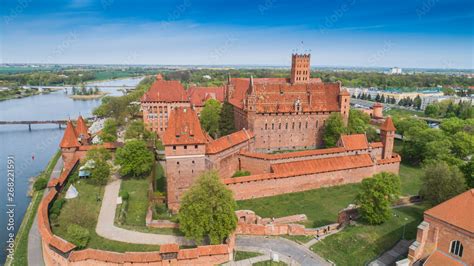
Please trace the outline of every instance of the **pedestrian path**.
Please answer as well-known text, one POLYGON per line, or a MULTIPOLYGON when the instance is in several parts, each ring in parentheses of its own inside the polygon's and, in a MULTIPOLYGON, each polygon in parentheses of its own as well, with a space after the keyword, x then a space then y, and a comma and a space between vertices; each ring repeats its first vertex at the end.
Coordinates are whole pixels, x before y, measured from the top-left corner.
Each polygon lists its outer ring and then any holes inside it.
MULTIPOLYGON (((37 220, 37 215, 38 214, 34 213, 35 217, 31 228, 28 235, 28 261, 30 265, 34 265, 43 266, 44 262, 42 254, 42 243, 40 234, 38 229, 37 220)), ((59 158, 55 165, 51 174, 50 179, 59 178, 61 171, 63 167, 63 161, 61 156, 59 158)), ((43 193, 43 199, 47 195, 48 189, 46 187, 44 195, 43 193)))
POLYGON ((389 250, 384 253, 380 257, 373 261, 368 264, 370 266, 383 266, 394 265, 396 261, 400 259, 403 255, 407 254, 409 246, 413 243, 413 240, 409 241, 410 240, 400 240, 393 248, 389 250))
POLYGON ((121 183, 121 179, 115 179, 107 185, 106 184, 104 195, 96 229, 96 233, 101 236, 108 239, 123 242, 138 244, 158 245, 169 244, 176 244, 189 246, 194 245, 194 242, 186 239, 182 236, 166 235, 160 234, 139 232, 120 228, 114 225, 114 221, 117 204, 117 196, 118 198, 121 183))

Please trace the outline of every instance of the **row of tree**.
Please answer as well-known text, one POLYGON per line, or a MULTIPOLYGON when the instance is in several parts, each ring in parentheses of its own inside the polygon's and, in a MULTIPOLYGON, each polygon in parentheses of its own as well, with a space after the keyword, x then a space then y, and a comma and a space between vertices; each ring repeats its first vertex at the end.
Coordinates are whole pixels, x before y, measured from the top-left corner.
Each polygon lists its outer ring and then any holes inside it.
POLYGON ((446 118, 455 117, 463 119, 469 119, 474 118, 474 108, 470 101, 461 101, 456 104, 451 100, 446 100, 444 101, 438 102, 430 104, 426 107, 424 112, 426 116, 436 118, 446 118))
POLYGON ((86 88, 83 84, 80 88, 72 87, 72 94, 75 95, 95 95, 99 94, 100 90, 96 85, 94 88, 86 88))

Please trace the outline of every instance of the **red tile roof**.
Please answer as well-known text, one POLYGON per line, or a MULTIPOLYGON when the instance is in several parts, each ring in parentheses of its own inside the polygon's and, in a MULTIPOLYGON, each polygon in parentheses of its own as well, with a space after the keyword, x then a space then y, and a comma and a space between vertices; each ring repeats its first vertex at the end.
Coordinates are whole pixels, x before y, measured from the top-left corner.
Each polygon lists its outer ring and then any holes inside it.
POLYGON ((211 142, 206 146, 206 153, 209 154, 214 154, 222 151, 242 143, 254 137, 255 136, 252 132, 245 129, 242 130, 223 137, 222 137, 211 142))
POLYGON ((179 81, 173 80, 168 81, 161 79, 157 79, 152 85, 148 91, 143 95, 141 101, 144 102, 184 102, 188 101, 187 95, 182 85, 179 81))
POLYGON ((274 164, 271 167, 274 173, 278 174, 285 173, 291 173, 294 175, 312 174, 317 173, 330 172, 348 169, 373 166, 373 162, 369 154, 361 154, 360 155, 344 156, 308 160, 274 164))
MULTIPOLYGON (((257 97, 256 108, 257 112, 295 112, 295 102, 299 99, 303 112, 328 111, 339 111, 339 94, 341 91, 339 83, 325 83, 317 81, 299 84, 294 84, 288 83, 286 79, 278 79, 278 81, 262 81, 262 79, 254 79, 254 84, 253 89, 257 97)), ((235 106, 243 109, 243 102, 250 83, 249 79, 230 79, 235 88, 233 95, 229 102, 235 106)))
POLYGON ((474 189, 471 189, 446 201, 424 212, 426 216, 427 215, 443 221, 450 224, 470 232, 474 234, 474 189))
POLYGON ((200 107, 204 106, 204 103, 209 99, 214 99, 220 102, 224 102, 224 87, 192 87, 188 89, 188 97, 190 100, 191 104, 195 106, 200 107))
POLYGON ((373 142, 369 143, 369 146, 373 148, 381 148, 383 147, 383 143, 381 142, 373 142))
POLYGON ((343 147, 350 151, 355 150, 359 150, 368 149, 369 144, 368 142, 365 134, 354 134, 350 135, 341 135, 341 137, 340 137, 343 147))
POLYGON ((207 143, 207 139, 200 125, 196 112, 192 108, 186 107, 182 107, 172 110, 168 123, 168 128, 167 128, 163 137, 163 145, 173 145, 196 144, 202 144, 207 143))
POLYGON ((432 254, 430 255, 423 265, 426 266, 458 266, 456 265, 462 266, 467 264, 462 263, 457 259, 456 259, 445 253, 438 250, 437 250, 432 254))
POLYGON ((343 147, 335 147, 333 148, 320 149, 312 150, 301 151, 282 153, 273 154, 261 153, 254 153, 243 151, 242 150, 241 155, 254 158, 258 158, 268 160, 274 160, 292 158, 299 157, 303 157, 317 155, 329 154, 345 152, 347 150, 343 147))
POLYGON ((88 132, 88 129, 84 120, 82 117, 83 116, 79 116, 76 123, 76 133, 79 138, 82 134, 82 137, 88 139, 90 136, 88 132))
POLYGON ((387 117, 385 121, 380 128, 381 130, 386 131, 395 131, 396 129, 394 125, 391 117, 387 117))
POLYGON ((60 143, 60 147, 63 148, 70 148, 79 147, 80 145, 77 139, 77 135, 75 131, 75 129, 71 121, 68 121, 67 124, 63 137, 60 143))
POLYGON ((339 95, 344 96, 350 96, 350 93, 346 90, 341 90, 341 93, 340 91, 339 95))

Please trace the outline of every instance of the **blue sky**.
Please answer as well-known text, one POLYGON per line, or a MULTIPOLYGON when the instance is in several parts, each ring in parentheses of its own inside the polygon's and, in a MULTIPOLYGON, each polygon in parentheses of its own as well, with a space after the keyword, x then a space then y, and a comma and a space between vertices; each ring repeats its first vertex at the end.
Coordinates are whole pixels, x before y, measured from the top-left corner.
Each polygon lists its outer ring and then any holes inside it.
POLYGON ((312 66, 385 66, 447 68, 474 68, 474 0, 412 0, 386 1, 382 0, 308 1, 264 0, 245 1, 205 0, 152 1, 96 0, 1 0, 1 63, 83 63, 106 64, 230 64, 289 65, 292 51, 312 51, 312 66))

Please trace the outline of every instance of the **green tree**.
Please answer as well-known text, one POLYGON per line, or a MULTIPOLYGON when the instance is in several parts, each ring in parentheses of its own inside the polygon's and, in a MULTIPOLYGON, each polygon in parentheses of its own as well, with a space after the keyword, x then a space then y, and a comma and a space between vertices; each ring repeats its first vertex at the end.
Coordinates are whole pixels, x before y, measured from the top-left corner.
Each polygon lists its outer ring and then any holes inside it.
POLYGON ((364 220, 370 224, 381 224, 390 218, 391 214, 391 205, 394 200, 397 199, 400 193, 400 177, 391 173, 383 172, 363 180, 361 186, 361 190, 357 196, 356 200, 360 206, 360 212, 364 220))
POLYGON ((366 133, 369 126, 370 118, 370 116, 363 112, 359 110, 355 109, 350 109, 349 117, 348 122, 348 126, 347 133, 352 134, 357 134, 366 133))
POLYGON ((407 130, 416 127, 422 129, 427 129, 428 127, 427 123, 425 121, 411 117, 407 117, 409 118, 401 119, 397 119, 395 122, 397 133, 404 135, 407 130))
POLYGON ((200 122, 203 129, 207 131, 211 136, 215 137, 215 138, 219 136, 219 122, 221 110, 221 105, 217 100, 213 99, 208 99, 205 103, 203 110, 201 111, 200 118, 200 122))
POLYGON ((323 137, 323 140, 326 147, 334 147, 342 134, 346 132, 346 129, 344 125, 343 119, 340 113, 332 113, 329 117, 326 122, 326 125, 323 137))
POLYGON ((441 129, 449 135, 453 135, 458 132, 462 131, 466 125, 466 123, 464 120, 454 117, 450 117, 452 118, 445 119, 441 122, 440 126, 440 130, 441 129))
POLYGON ((224 102, 220 115, 219 122, 219 127, 220 135, 223 136, 228 135, 234 132, 235 132, 234 117, 233 107, 230 103, 226 102, 224 102))
POLYGON ((236 204, 231 191, 221 182, 216 172, 204 172, 200 177, 195 184, 184 194, 178 216, 180 225, 180 230, 182 230, 187 238, 195 240, 197 243, 201 243, 204 239, 209 238, 211 244, 220 244, 235 230, 237 223, 237 219, 235 214, 236 204))
POLYGON ((422 186, 420 192, 421 196, 433 204, 438 204, 461 193, 466 190, 465 178, 457 166, 451 166, 443 161, 433 161, 428 163, 424 167, 425 174, 422 178, 422 186))
POLYGON ((75 224, 72 224, 68 226, 66 235, 68 240, 75 245, 80 249, 82 249, 86 247, 88 242, 89 242, 90 237, 90 233, 87 229, 75 224))
POLYGON ((116 156, 116 163, 120 165, 120 174, 124 176, 131 176, 136 177, 143 176, 147 174, 151 171, 154 161, 154 157, 153 152, 148 149, 145 142, 141 140, 130 140, 125 143, 123 147, 117 149, 116 156))
POLYGON ((106 161, 111 159, 111 155, 110 151, 103 147, 96 147, 94 148, 89 150, 86 155, 86 159, 89 160, 99 161, 100 160, 106 161))
POLYGON ((129 126, 127 128, 125 134, 125 139, 140 139, 146 141, 150 140, 152 136, 152 133, 146 129, 144 123, 140 120, 136 120, 131 122, 129 126))
POLYGON ((466 183, 467 184, 469 188, 474 188, 474 155, 466 164, 461 167, 465 177, 466 183))
POLYGON ((474 155, 474 135, 463 131, 461 131, 454 134, 451 141, 453 145, 453 151, 456 156, 461 159, 467 158, 470 155, 474 155))
POLYGON ((95 161, 94 167, 90 170, 90 174, 91 174, 89 179, 91 183, 102 185, 106 185, 110 175, 110 167, 106 161, 100 160, 99 161, 95 161))
POLYGON ((100 134, 100 137, 103 142, 115 142, 117 139, 117 123, 115 119, 107 119, 104 124, 104 126, 100 134))

